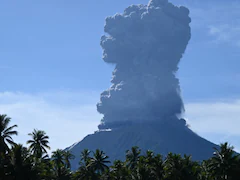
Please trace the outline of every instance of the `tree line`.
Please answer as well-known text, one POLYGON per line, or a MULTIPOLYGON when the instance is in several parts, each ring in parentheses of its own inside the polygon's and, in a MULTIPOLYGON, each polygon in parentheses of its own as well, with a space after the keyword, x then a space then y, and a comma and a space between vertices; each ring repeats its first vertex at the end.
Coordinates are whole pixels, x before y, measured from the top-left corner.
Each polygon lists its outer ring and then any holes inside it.
POLYGON ((71 165, 70 161, 75 158, 71 152, 58 149, 52 152, 51 156, 48 155, 47 150, 50 149, 49 142, 49 138, 44 131, 35 129, 34 128, 33 132, 28 134, 30 139, 25 143, 29 146, 25 148, 22 144, 18 144, 11 138, 19 133, 16 131, 17 125, 9 126, 11 119, 6 115, 0 115, 0 180, 240 180, 240 160, 239 155, 235 153, 234 148, 227 143, 220 144, 219 149, 215 148, 212 157, 207 160, 201 161, 193 161, 190 156, 186 155, 182 156, 178 154, 169 153, 168 155, 164 156, 155 153, 151 151, 143 152, 138 147, 134 147, 126 151, 125 161, 117 160, 110 162, 108 156, 102 151, 98 149, 93 152, 87 149, 79 153, 80 158, 79 167, 76 171, 71 171, 71 165))

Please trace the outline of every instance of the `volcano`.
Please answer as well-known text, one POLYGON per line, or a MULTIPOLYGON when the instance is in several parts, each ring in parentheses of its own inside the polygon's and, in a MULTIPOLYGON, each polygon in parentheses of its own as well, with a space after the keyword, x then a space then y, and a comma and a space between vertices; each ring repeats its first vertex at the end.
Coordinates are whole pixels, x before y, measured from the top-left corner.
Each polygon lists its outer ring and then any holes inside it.
POLYGON ((191 34, 189 11, 186 7, 180 6, 176 6, 166 0, 150 0, 149 5, 133 5, 125 9, 124 13, 111 16, 106 18, 106 23, 104 28, 105 34, 101 38, 101 46, 103 50, 103 59, 106 63, 115 64, 115 68, 112 75, 111 86, 101 94, 100 101, 97 105, 97 111, 103 115, 98 131, 93 134, 87 136, 81 141, 66 149, 75 155, 76 159, 72 161, 72 168, 76 169, 79 164, 80 152, 84 149, 88 149, 94 151, 97 149, 103 150, 112 160, 125 158, 125 151, 134 146, 141 147, 143 154, 147 149, 165 155, 169 152, 191 155, 194 160, 202 160, 207 159, 212 156, 213 148, 217 146, 199 136, 186 126, 186 121, 182 118, 184 113, 184 104, 181 96, 181 92, 179 80, 176 76, 178 69, 178 65, 187 47, 191 34))

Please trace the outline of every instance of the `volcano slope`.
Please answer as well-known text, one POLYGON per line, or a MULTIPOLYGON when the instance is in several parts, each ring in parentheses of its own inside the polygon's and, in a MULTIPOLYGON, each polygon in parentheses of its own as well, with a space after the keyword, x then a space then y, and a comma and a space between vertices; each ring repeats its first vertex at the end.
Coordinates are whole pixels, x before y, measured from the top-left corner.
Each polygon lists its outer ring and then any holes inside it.
POLYGON ((193 132, 185 125, 185 121, 176 119, 177 122, 173 124, 173 123, 164 122, 160 123, 130 123, 120 127, 114 128, 110 131, 109 130, 103 131, 99 131, 87 136, 81 141, 70 147, 66 149, 69 150, 75 155, 75 159, 71 162, 73 171, 79 167, 80 157, 80 153, 86 148, 92 151, 99 149, 103 150, 110 158, 111 162, 117 159, 124 160, 125 158, 125 152, 130 149, 134 146, 138 146, 141 150, 143 154, 148 150, 152 150, 153 152, 163 154, 161 155, 166 155, 171 152, 183 155, 185 154, 192 155, 193 160, 199 160, 199 161, 210 158, 213 154, 213 148, 218 146, 204 139, 193 132))

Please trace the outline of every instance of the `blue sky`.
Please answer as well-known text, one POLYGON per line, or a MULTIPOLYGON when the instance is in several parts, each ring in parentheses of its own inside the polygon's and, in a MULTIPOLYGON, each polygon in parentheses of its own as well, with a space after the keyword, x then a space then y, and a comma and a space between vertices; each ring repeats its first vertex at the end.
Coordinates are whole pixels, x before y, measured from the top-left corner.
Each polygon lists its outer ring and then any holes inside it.
MULTIPOLYGON (((148 0, 106 0, 84 1, 74 0, 70 1, 54 0, 31 1, 29 0, 15 1, 1 0, 0 5, 0 78, 1 82, 0 91, 0 113, 6 113, 13 118, 12 122, 19 125, 19 136, 15 139, 23 144, 28 138, 27 134, 36 128, 45 130, 50 137, 50 141, 53 149, 66 147, 81 139, 86 135, 95 131, 102 116, 97 113, 95 105, 99 99, 99 93, 110 86, 112 66, 106 64, 101 60, 102 52, 100 45, 100 38, 103 33, 104 20, 106 16, 112 15, 118 12, 121 13, 129 4, 147 4, 148 0)), ((186 117, 192 129, 202 136, 216 143, 228 141, 240 151, 240 123, 239 119, 240 111, 240 60, 240 2, 217 0, 208 1, 184 0, 171 0, 176 4, 186 5, 190 10, 192 34, 192 38, 181 62, 178 74, 181 84, 183 98, 186 105, 186 117)))

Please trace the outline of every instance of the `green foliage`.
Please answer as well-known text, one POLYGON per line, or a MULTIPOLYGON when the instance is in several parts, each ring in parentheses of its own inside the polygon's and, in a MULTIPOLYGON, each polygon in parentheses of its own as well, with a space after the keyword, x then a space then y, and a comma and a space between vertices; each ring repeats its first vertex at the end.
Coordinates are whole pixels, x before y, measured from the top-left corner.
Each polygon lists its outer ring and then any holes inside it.
POLYGON ((98 174, 100 174, 104 172, 104 171, 109 169, 109 168, 106 164, 111 162, 107 160, 109 157, 105 155, 106 154, 102 151, 98 149, 97 148, 96 152, 94 152, 93 156, 90 160, 88 165, 90 169, 91 169, 98 174))
POLYGON ((132 147, 131 150, 127 150, 126 152, 126 156, 127 166, 128 168, 133 169, 135 168, 138 162, 141 151, 139 148, 140 147, 134 146, 136 147, 132 147))
POLYGON ((12 135, 17 135, 18 133, 16 132, 18 131, 12 130, 18 126, 16 125, 14 125, 9 127, 9 124, 11 120, 12 119, 6 116, 8 115, 0 115, 0 154, 2 155, 10 150, 9 145, 11 145, 11 146, 15 144, 12 138, 12 135))
POLYGON ((70 161, 75 158, 71 152, 58 149, 52 152, 51 158, 49 157, 46 149, 50 149, 48 140, 49 138, 44 131, 34 130, 30 135, 31 139, 27 141, 28 148, 14 142, 11 136, 13 135, 17 135, 17 131, 12 130, 18 126, 9 126, 10 121, 11 119, 5 115, 0 115, 0 129, 1 133, 0 140, 0 179, 15 180, 102 180, 238 180, 240 176, 240 156, 234 152, 234 148, 227 143, 221 144, 219 148, 215 148, 213 155, 210 159, 200 162, 193 161, 190 156, 170 153, 165 157, 159 154, 155 154, 151 151, 144 152, 142 153, 139 147, 133 147, 129 150, 126 151, 126 157, 124 161, 118 160, 114 161, 112 165, 108 159, 109 157, 102 151, 98 149, 94 152, 92 152, 86 149, 79 153, 80 159, 78 171, 72 172, 71 169, 71 165, 70 161))
POLYGON ((48 140, 49 138, 44 131, 34 129, 34 131, 33 132, 28 134, 32 139, 27 141, 27 144, 30 144, 29 148, 32 153, 33 153, 36 158, 40 158, 45 154, 47 154, 47 150, 45 149, 49 149, 50 151, 50 147, 48 145, 49 141, 48 140))

